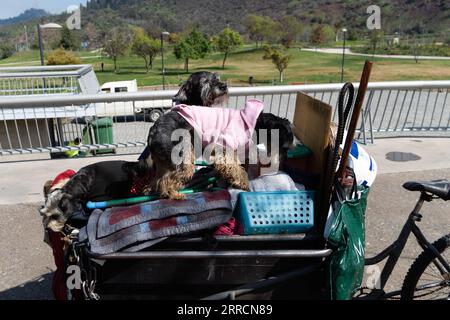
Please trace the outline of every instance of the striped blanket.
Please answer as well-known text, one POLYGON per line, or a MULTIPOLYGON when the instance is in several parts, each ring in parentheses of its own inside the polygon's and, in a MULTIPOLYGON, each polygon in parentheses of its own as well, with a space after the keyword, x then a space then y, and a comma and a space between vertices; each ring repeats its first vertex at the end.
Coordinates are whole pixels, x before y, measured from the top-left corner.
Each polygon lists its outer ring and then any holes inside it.
POLYGON ((98 254, 106 254, 116 252, 120 250, 131 251, 137 251, 150 246, 170 236, 187 234, 193 232, 207 229, 211 229, 228 221, 233 213, 230 201, 230 194, 225 190, 210 192, 204 192, 187 195, 186 200, 168 200, 164 199, 125 207, 110 208, 103 211, 97 209, 91 214, 87 226, 80 230, 79 241, 88 241, 91 252, 98 254))

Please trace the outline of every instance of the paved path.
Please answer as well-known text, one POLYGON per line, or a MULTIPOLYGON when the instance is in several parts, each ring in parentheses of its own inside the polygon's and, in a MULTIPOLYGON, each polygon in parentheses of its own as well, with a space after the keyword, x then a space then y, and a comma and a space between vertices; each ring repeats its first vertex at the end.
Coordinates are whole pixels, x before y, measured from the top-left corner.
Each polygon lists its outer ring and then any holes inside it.
MULTIPOLYGON (((384 58, 395 59, 406 59, 411 60, 416 58, 419 60, 450 60, 450 57, 440 56, 417 56, 417 57, 410 55, 393 55, 377 54, 373 55, 371 54, 355 53, 350 50, 352 49, 345 49, 345 54, 350 55, 370 57, 384 58)), ((315 49, 307 48, 302 48, 301 51, 316 52, 330 54, 342 54, 342 48, 319 48, 315 49)))
MULTIPOLYGON (((57 173, 68 168, 78 169, 88 163, 100 160, 99 158, 85 158, 87 159, 40 161, 17 163, 1 163, 0 192, 0 268, 0 299, 52 299, 50 290, 51 276, 54 266, 50 248, 42 242, 42 228, 37 209, 42 202, 41 189, 44 181, 53 177, 57 173)), ((406 191, 401 186, 404 181, 417 179, 422 180, 445 178, 450 179, 449 146, 450 139, 417 139, 403 138, 376 140, 375 146, 366 147, 378 162, 380 172, 370 194, 366 218, 366 244, 368 256, 378 253, 395 239, 414 204, 419 194, 406 191), (384 153, 390 151, 405 151, 419 154, 423 159, 414 162, 398 164, 385 159, 384 153)), ((420 225, 427 237, 432 241, 450 232, 450 202, 434 201, 423 206, 424 218, 420 225)), ((388 285, 388 289, 399 289, 406 272, 419 251, 415 242, 411 240, 397 266, 388 285)), ((133 160, 136 155, 118 157, 133 160)), ((117 157, 107 157, 112 159, 117 157)))

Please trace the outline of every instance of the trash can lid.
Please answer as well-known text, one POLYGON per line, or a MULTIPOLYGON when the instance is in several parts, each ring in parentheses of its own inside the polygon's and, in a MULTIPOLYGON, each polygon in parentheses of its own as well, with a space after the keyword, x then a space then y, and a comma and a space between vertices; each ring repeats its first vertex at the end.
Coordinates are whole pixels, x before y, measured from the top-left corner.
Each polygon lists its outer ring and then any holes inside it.
POLYGON ((109 127, 113 125, 113 121, 112 118, 101 118, 96 120, 95 120, 91 122, 91 125, 98 127, 109 127))

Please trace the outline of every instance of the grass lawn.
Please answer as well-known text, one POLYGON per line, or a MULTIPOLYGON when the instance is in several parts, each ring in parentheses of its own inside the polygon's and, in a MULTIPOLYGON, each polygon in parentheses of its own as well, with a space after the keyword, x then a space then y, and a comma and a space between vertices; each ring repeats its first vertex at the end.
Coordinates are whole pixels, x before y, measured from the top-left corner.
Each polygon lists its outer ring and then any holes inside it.
MULTIPOLYGON (((214 53, 201 60, 191 60, 189 66, 189 73, 201 70, 206 70, 218 72, 224 80, 228 80, 230 86, 240 86, 247 85, 249 76, 253 76, 255 85, 269 85, 278 82, 278 72, 270 60, 262 60, 263 51, 255 49, 251 46, 246 46, 239 51, 230 55, 227 61, 225 69, 221 69, 223 55, 219 53, 214 53)), ((340 81, 342 58, 340 54, 329 54, 301 51, 297 48, 293 48, 288 51, 291 55, 291 60, 284 76, 284 84, 297 83, 331 83, 340 81)), ((112 60, 101 56, 97 53, 82 52, 76 54, 82 58, 82 62, 94 65, 100 83, 115 81, 137 79, 139 86, 147 86, 158 85, 162 84, 161 67, 161 60, 159 56, 155 59, 153 69, 146 74, 143 59, 133 56, 123 57, 118 60, 118 72, 114 73, 112 60), (105 71, 101 72, 101 62, 105 63, 105 71)), ((412 60, 390 59, 375 58, 371 81, 429 80, 450 80, 450 61, 435 61, 429 60, 416 63, 412 60)), ((177 85, 189 75, 183 69, 184 65, 183 61, 175 59, 169 47, 165 55, 166 75, 166 84, 177 85)), ((344 77, 344 81, 358 81, 366 58, 357 56, 346 56, 344 77)), ((0 66, 39 65, 39 51, 20 53, 7 59, 0 61, 0 66)))

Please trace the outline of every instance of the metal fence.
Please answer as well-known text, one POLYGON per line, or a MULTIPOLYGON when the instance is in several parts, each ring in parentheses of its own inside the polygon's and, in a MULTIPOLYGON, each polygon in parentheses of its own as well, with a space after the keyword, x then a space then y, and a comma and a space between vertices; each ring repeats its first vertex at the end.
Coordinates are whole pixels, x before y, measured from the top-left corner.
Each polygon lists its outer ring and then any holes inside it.
MULTIPOLYGON (((128 93, 21 96, 0 96, 0 155, 6 155, 45 152, 62 152, 73 149, 92 150, 124 148, 121 152, 132 153, 139 152, 145 145, 148 131, 152 123, 148 111, 167 108, 167 102, 175 95, 176 90, 128 93), (101 130, 97 127, 88 126, 90 122, 98 117, 108 117, 113 120, 111 130, 101 130), (77 137, 84 138, 93 130, 94 136, 84 141, 83 147, 67 147, 68 142, 77 137)), ((411 81, 407 82, 370 82, 359 124, 358 138, 364 143, 372 142, 375 137, 386 135, 401 135, 412 133, 419 135, 434 134, 450 137, 450 81, 411 81)), ((265 111, 293 120, 297 92, 304 92, 335 107, 342 84, 322 84, 320 85, 299 85, 256 87, 235 87, 229 89, 229 100, 223 105, 232 108, 241 108, 247 98, 258 98, 265 102, 265 111)), ((338 120, 334 111, 333 120, 338 120)))

